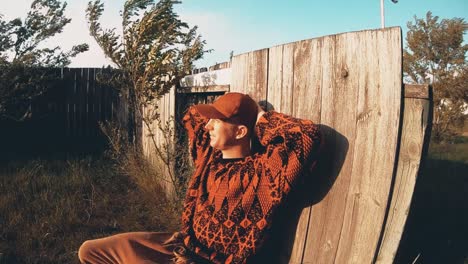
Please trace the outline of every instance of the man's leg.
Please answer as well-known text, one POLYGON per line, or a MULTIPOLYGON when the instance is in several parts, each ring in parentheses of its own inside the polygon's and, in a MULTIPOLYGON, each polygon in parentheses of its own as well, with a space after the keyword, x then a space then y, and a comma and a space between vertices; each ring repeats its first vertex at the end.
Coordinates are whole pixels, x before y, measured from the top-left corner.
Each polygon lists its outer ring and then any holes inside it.
POLYGON ((160 264, 167 263, 171 263, 174 257, 173 250, 178 245, 172 244, 164 244, 174 233, 141 232, 134 232, 132 233, 124 233, 104 238, 86 241, 81 246, 78 253, 81 263, 86 264, 115 264, 138 263, 156 263, 160 264))

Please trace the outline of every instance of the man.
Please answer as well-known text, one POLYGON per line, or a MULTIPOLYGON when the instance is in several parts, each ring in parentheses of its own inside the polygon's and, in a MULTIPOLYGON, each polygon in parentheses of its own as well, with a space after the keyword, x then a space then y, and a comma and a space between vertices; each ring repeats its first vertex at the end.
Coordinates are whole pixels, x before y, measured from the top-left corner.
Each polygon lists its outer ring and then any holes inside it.
POLYGON ((252 260, 265 243, 274 220, 274 216, 306 168, 314 166, 318 157, 318 150, 321 144, 321 136, 317 125, 310 121, 294 118, 274 111, 264 112, 253 99, 247 95, 239 93, 227 93, 211 104, 197 105, 189 109, 183 120, 189 136, 190 151, 194 162, 195 171, 189 183, 184 205, 181 231, 175 234, 142 232, 122 234, 102 239, 84 242, 78 254, 82 263, 172 263, 246 263, 252 260), (253 139, 261 143, 258 149, 251 148, 253 139))

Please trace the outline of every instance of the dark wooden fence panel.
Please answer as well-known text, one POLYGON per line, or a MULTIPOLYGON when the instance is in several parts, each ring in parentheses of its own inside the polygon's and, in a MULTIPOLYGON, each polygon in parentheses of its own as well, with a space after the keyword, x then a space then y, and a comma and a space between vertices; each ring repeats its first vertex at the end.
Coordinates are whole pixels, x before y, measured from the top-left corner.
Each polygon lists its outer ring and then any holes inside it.
POLYGON ((21 156, 51 154, 56 152, 63 153, 93 153, 102 151, 107 145, 107 140, 99 127, 99 123, 110 121, 116 121, 116 115, 120 111, 125 112, 125 104, 121 102, 117 89, 99 83, 96 79, 97 75, 104 69, 88 68, 65 68, 57 70, 58 80, 51 85, 44 94, 34 100, 31 106, 31 118, 24 121, 8 120, 0 120, 1 129, 0 136, 0 150, 7 159, 15 155, 21 156))

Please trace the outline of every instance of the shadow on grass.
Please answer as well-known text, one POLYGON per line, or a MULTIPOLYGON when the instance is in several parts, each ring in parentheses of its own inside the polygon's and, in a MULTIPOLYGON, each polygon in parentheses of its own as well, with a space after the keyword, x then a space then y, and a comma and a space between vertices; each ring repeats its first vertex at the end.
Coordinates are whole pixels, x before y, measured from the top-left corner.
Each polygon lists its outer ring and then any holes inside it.
POLYGON ((468 241, 468 164, 461 161, 442 160, 433 158, 426 160, 417 180, 410 211, 397 255, 394 263, 467 263, 468 241))

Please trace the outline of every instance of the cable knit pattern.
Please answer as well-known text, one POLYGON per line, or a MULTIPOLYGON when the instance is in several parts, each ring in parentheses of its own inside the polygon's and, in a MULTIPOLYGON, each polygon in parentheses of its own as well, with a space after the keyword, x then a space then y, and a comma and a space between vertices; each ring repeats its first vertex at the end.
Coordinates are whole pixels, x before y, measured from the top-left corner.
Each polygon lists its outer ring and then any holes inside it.
POLYGON ((318 126, 311 121, 298 119, 276 112, 266 112, 256 124, 256 134, 260 142, 265 147, 262 151, 241 159, 223 160, 221 152, 209 146, 209 134, 204 130, 204 126, 208 120, 201 116, 195 109, 191 108, 184 117, 183 121, 189 135, 191 155, 195 165, 195 171, 189 183, 182 218, 182 231, 185 235, 184 243, 189 250, 214 263, 246 263, 250 257, 260 248, 271 225, 272 215, 293 187, 305 167, 315 162, 317 156, 312 154, 317 152, 321 139, 318 126))

